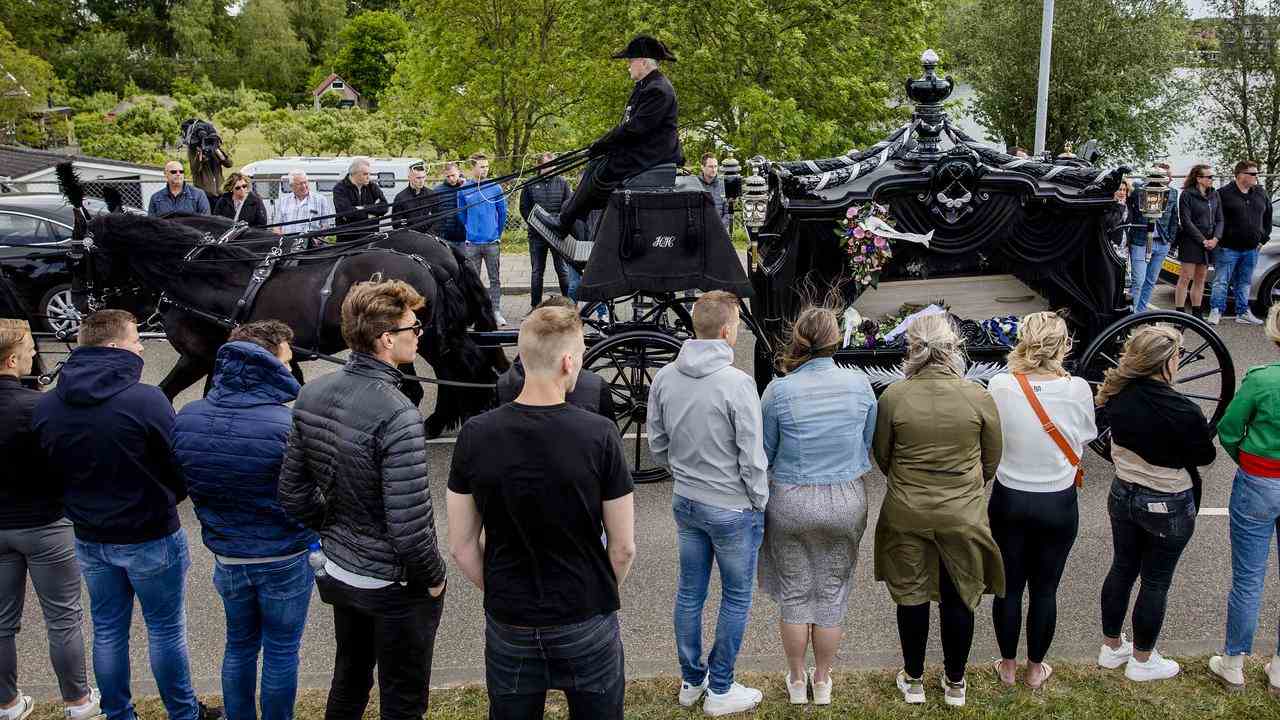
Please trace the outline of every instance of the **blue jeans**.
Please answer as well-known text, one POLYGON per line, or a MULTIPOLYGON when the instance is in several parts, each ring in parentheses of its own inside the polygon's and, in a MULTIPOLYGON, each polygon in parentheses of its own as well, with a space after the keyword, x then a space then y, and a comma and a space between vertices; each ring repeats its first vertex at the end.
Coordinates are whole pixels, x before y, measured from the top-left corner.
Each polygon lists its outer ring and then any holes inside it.
POLYGON ((1230 531, 1232 570, 1232 583, 1228 601, 1225 650, 1228 655, 1248 654, 1252 652, 1254 636, 1258 623, 1270 548, 1280 522, 1280 479, 1253 476, 1239 469, 1236 474, 1230 500, 1230 531))
POLYGON ((1151 244, 1152 255, 1148 262, 1146 255, 1147 246, 1129 246, 1129 253, 1131 270, 1130 293, 1133 300, 1133 312, 1143 312, 1149 303, 1154 288, 1158 282, 1161 266, 1169 251, 1169 244, 1156 241, 1150 236, 1147 242, 1151 244))
POLYGON ((486 685, 490 702, 489 720, 512 720, 542 717, 548 690, 559 689, 565 693, 569 717, 595 720, 622 719, 625 688, 624 657, 617 612, 594 616, 582 622, 550 627, 517 627, 504 624, 486 615, 485 644, 486 685))
POLYGON ((678 655, 683 679, 690 684, 699 685, 709 676, 709 688, 716 693, 725 693, 734 681, 734 667, 750 611, 758 553, 763 537, 765 513, 753 510, 741 511, 722 509, 673 495, 673 510, 679 538, 679 575, 674 611, 674 621, 678 655), (705 663, 702 658, 702 615, 707 596, 713 559, 719 568, 723 592, 713 647, 705 663))
POLYGON ((570 299, 577 300, 577 290, 581 283, 582 276, 572 264, 566 261, 562 261, 565 270, 566 282, 566 294, 570 299))
POLYGON ((289 720, 293 717, 301 641, 306 624, 313 583, 313 572, 304 553, 296 557, 271 563, 251 565, 225 565, 215 561, 213 583, 223 602, 226 618, 226 644, 221 672, 225 709, 228 720, 254 720, 258 717, 255 699, 259 650, 262 654, 261 708, 263 720, 289 720))
POLYGON ((1252 275, 1258 258, 1258 250, 1241 251, 1219 246, 1213 253, 1214 273, 1210 306, 1225 315, 1227 304, 1227 297, 1229 288, 1234 298, 1236 314, 1243 314, 1249 310, 1248 297, 1252 275))
POLYGON ((190 675, 184 598, 185 578, 190 562, 186 537, 181 529, 166 538, 137 544, 107 544, 76 540, 76 551, 90 598, 93 629, 93 663, 95 676, 101 692, 101 707, 109 720, 136 720, 131 694, 129 638, 135 595, 139 601, 147 630, 149 655, 152 672, 170 720, 196 720, 199 710, 190 675))
POLYGON ((500 313, 501 292, 500 277, 500 256, 501 246, 499 242, 480 244, 468 242, 463 247, 465 255, 477 274, 480 274, 482 261, 487 272, 489 281, 488 291, 495 313, 500 313))

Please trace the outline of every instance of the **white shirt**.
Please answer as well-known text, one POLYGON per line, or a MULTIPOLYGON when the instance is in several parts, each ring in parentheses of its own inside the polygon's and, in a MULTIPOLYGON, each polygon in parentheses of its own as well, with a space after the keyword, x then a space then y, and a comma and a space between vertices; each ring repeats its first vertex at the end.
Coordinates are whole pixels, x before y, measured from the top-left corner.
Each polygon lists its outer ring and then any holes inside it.
MULTIPOLYGON (((1044 429, 1017 381, 1011 374, 1003 373, 992 378, 988 387, 999 411, 1003 442, 1003 453, 997 472, 997 480, 1010 489, 1028 492, 1055 492, 1065 490, 1073 485, 1076 472, 1062 451, 1044 429)), ((1029 380, 1033 389, 1049 417, 1078 455, 1083 455, 1084 445, 1097 437, 1093 398, 1089 384, 1081 377, 1070 377, 1051 380, 1029 380)))
POLYGON ((333 217, 322 220, 310 220, 314 217, 330 216, 334 214, 334 207, 330 199, 316 192, 310 192, 300 201, 292 191, 277 201, 274 223, 290 222, 295 224, 285 225, 281 229, 284 233, 289 234, 335 227, 333 217))

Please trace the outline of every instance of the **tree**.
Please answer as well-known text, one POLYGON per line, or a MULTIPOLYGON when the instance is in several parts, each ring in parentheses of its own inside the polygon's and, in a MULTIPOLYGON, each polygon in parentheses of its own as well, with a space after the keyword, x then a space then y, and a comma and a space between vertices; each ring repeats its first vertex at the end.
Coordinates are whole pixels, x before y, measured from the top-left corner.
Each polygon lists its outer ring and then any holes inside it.
POLYGON ((25 118, 35 108, 44 105, 56 82, 56 78, 50 65, 42 59, 23 49, 17 45, 5 26, 0 25, 0 121, 11 122, 25 118))
POLYGON ((1224 167, 1246 158, 1260 162, 1265 173, 1280 172, 1280 52, 1276 44, 1280 37, 1280 2, 1273 0, 1242 2, 1238 0, 1213 0, 1208 3, 1209 12, 1221 18, 1218 29, 1219 53, 1217 63, 1208 63, 1200 70, 1201 110, 1197 135, 1199 148, 1215 158, 1224 167))
POLYGON ((286 5, 288 9, 290 26, 295 36, 303 41, 307 48, 310 66, 321 66, 331 53, 336 44, 338 35, 345 22, 346 14, 346 6, 344 0, 287 0, 286 5))
POLYGON ((159 165, 165 163, 165 157, 154 138, 147 136, 138 136, 115 132, 95 136, 81 143, 81 153, 91 156, 114 159, 143 164, 159 165))
POLYGON ((144 46, 157 48, 161 55, 172 58, 178 50, 170 25, 171 15, 177 0, 84 0, 84 6, 93 17, 99 20, 101 29, 124 32, 131 47, 139 48, 144 46))
POLYGON ((135 82, 141 87, 154 92, 166 92, 173 80, 172 60, 158 55, 148 46, 131 47, 128 37, 124 32, 98 29, 85 33, 75 43, 64 48, 55 55, 54 67, 70 91, 77 95, 89 95, 99 92, 117 93, 130 82, 135 82))
POLYGON ((283 0, 247 0, 238 18, 236 44, 239 63, 239 77, 247 87, 271 93, 279 102, 299 101, 305 89, 308 60, 307 46, 294 34, 289 22, 289 12, 283 0))
MULTIPOLYGON (((1046 135, 1046 149, 1059 150, 1068 142, 1078 147, 1095 137, 1112 156, 1127 160, 1147 160, 1159 156, 1193 102, 1193 87, 1175 74, 1182 57, 1186 32, 1185 9, 1180 0, 1056 0, 1046 135), (1104 48, 1124 49, 1121 54, 1107 53, 1104 48)), ((953 13, 943 46, 955 49, 955 65, 962 81, 972 84, 977 94, 970 108, 991 139, 1030 148, 1033 144, 1042 4, 986 0, 968 0, 953 13)))
POLYGON ((227 3, 223 0, 178 0, 171 13, 171 22, 177 43, 181 50, 181 55, 188 67, 185 75, 192 77, 205 77, 221 83, 226 81, 235 72, 233 53, 234 24, 227 11, 227 3))
POLYGON ((59 47, 72 41, 88 28, 88 20, 84 14, 82 4, 76 0, 7 0, 0 4, 0 25, 7 27, 15 37, 15 42, 24 49, 46 60, 51 59, 59 47))
POLYGON ((347 23, 338 35, 339 46, 332 62, 332 69, 376 105, 396 66, 398 59, 406 49, 410 31, 409 25, 397 14, 385 11, 362 12, 347 23))

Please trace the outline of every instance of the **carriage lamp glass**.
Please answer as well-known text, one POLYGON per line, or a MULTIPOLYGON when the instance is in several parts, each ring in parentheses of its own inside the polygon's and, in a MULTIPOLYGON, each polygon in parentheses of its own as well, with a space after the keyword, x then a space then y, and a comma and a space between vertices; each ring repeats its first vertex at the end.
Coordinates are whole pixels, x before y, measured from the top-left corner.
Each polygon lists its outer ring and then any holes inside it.
POLYGON ((742 200, 746 226, 751 229, 757 230, 764 226, 766 219, 769 198, 767 182, 762 176, 755 174, 746 178, 743 183, 742 200))
POLYGON ((1160 220, 1167 206, 1169 190, 1169 176, 1160 171, 1152 170, 1148 174, 1139 199, 1141 211, 1144 217, 1151 221, 1160 220))

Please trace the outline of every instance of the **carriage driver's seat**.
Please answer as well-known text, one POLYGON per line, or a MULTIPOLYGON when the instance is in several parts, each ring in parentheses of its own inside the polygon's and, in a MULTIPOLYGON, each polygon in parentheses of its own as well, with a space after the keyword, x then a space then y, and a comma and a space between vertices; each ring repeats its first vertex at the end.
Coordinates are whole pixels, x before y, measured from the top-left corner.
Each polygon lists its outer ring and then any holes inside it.
POLYGON ((621 182, 620 187, 627 189, 654 188, 673 188, 676 183, 677 167, 675 163, 663 163, 637 173, 627 178, 621 182))

